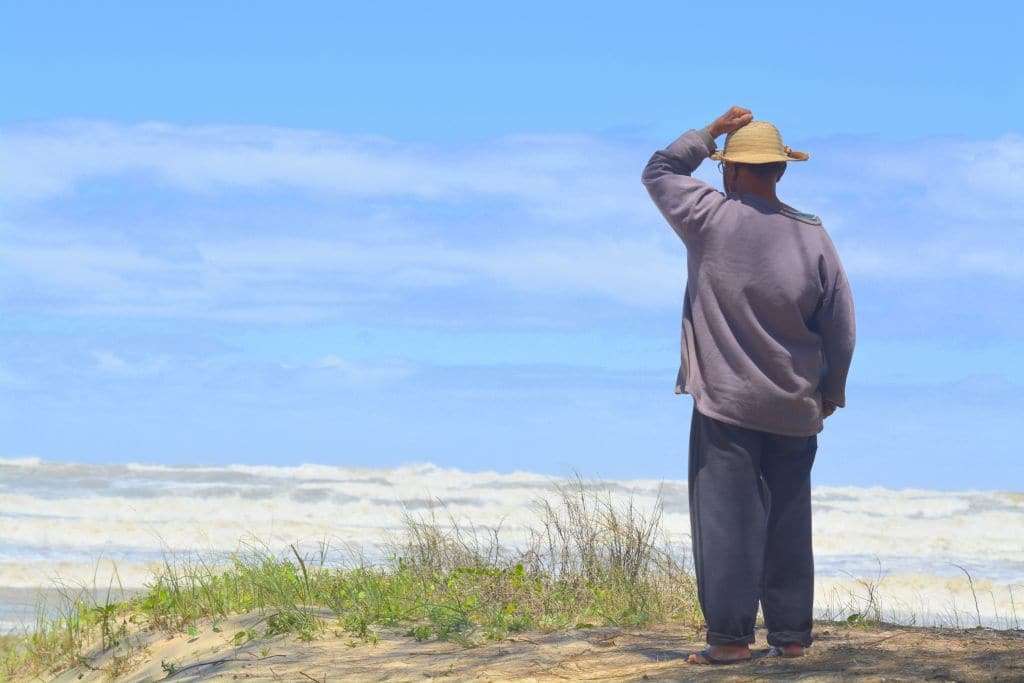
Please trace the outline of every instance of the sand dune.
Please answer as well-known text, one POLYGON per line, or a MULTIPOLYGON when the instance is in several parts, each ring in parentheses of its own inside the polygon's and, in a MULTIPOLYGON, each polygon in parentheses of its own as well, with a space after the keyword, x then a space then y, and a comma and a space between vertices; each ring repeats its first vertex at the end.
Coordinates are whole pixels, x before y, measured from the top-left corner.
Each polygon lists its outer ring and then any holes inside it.
MULTIPOLYGON (((610 681, 661 680, 803 680, 807 681, 896 680, 1024 681, 1024 632, 978 630, 963 632, 889 627, 874 629, 819 624, 816 643, 803 659, 756 659, 750 663, 727 667, 695 667, 684 662, 687 653, 703 646, 694 631, 668 625, 641 631, 611 627, 549 633, 522 633, 502 641, 468 648, 449 642, 418 642, 397 630, 379 630, 379 642, 369 643, 344 634, 303 642, 287 635, 253 640, 241 645, 231 644, 232 635, 259 623, 259 615, 243 615, 220 623, 216 632, 206 622, 197 634, 168 637, 158 632, 140 633, 137 651, 117 662, 110 651, 56 677, 56 682, 103 681, 115 670, 124 681, 270 680, 279 681, 421 681, 425 679, 513 681, 599 680, 610 681)), ((757 633, 762 648, 765 633, 757 633)))

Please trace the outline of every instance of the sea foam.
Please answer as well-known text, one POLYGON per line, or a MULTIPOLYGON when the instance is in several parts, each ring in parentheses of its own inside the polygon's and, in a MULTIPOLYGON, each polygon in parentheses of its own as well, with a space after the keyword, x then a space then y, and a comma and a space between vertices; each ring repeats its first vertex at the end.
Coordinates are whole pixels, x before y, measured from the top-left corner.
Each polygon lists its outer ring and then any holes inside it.
MULTIPOLYGON (((550 495, 558 478, 527 472, 465 471, 422 462, 381 469, 307 464, 286 467, 259 465, 200 467, 135 464, 82 464, 23 458, 0 460, 0 620, 9 626, 26 605, 4 604, 4 597, 59 583, 102 588, 115 582, 129 590, 141 588, 165 555, 194 552, 220 558, 255 540, 279 550, 293 543, 313 547, 322 542, 375 559, 382 557, 381 543, 401 529, 402 512, 423 513, 432 510, 478 526, 501 526, 501 538, 509 547, 523 543, 537 518, 531 502, 550 495)), ((841 615, 868 608, 869 587, 887 619, 931 623, 1021 627, 1024 618, 1024 493, 989 491, 940 491, 828 486, 814 488, 814 537, 818 583, 816 601, 822 616, 841 615)), ((643 509, 651 509, 660 495, 663 502, 663 527, 673 548, 685 555, 689 547, 686 481, 637 479, 594 482, 621 503, 630 498, 643 509)))

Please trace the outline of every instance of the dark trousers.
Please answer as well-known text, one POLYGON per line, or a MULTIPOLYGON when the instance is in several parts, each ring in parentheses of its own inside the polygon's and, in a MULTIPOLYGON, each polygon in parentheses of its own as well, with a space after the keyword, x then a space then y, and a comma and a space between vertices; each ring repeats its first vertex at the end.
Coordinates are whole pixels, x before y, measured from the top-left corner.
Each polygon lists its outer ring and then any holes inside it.
POLYGON ((714 645, 754 643, 756 612, 760 600, 771 645, 799 644, 810 646, 813 614, 813 567, 810 474, 817 447, 817 437, 791 437, 734 426, 701 414, 695 409, 692 416, 689 450, 689 500, 694 562, 700 603, 707 625, 707 642, 714 645))

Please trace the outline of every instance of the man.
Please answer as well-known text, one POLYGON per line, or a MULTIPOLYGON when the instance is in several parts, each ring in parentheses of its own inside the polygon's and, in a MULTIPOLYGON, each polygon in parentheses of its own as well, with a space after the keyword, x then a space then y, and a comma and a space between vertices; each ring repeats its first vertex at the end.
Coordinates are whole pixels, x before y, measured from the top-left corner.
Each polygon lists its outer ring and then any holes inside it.
POLYGON ((719 664, 750 660, 758 602, 763 610, 771 656, 800 656, 812 641, 813 585, 810 473, 824 419, 845 404, 845 385, 856 336, 851 289, 836 250, 817 216, 799 212, 778 199, 775 188, 790 161, 805 161, 809 156, 786 147, 773 124, 754 120, 748 109, 733 107, 702 130, 690 130, 651 157, 641 178, 656 205, 687 248, 688 276, 683 309, 681 362, 675 393, 690 393, 694 400, 689 447, 689 498, 694 560, 700 602, 707 625, 707 649, 688 658, 694 664, 719 664), (725 194, 690 175, 708 156, 721 162, 725 194), (714 138, 728 133, 724 151, 718 152, 714 138))

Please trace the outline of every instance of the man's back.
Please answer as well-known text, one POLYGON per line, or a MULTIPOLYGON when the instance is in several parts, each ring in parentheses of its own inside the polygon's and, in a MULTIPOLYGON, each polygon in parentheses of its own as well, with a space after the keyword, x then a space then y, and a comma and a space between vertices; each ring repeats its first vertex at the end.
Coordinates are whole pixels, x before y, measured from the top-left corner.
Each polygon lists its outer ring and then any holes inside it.
POLYGON ((845 403, 844 388, 854 343, 854 315, 851 292, 835 248, 816 217, 799 213, 778 200, 776 188, 790 161, 806 161, 810 156, 785 146, 777 129, 770 122, 754 121, 750 110, 734 106, 702 130, 691 130, 651 157, 641 178, 651 197, 687 248, 688 276, 683 316, 682 360, 676 390, 694 395, 689 438, 688 491, 693 556, 699 602, 705 619, 707 648, 686 658, 692 664, 717 664, 751 659, 759 604, 768 630, 768 643, 787 656, 801 656, 813 640, 814 573, 810 477, 824 416, 845 403), (722 162, 725 195, 690 175, 708 155, 722 162), (728 133, 724 151, 717 153, 714 137, 728 133))
POLYGON ((844 386, 854 342, 853 303, 847 279, 833 244, 817 218, 749 194, 725 195, 689 175, 714 148, 714 141, 703 131, 690 131, 653 156, 642 175, 644 183, 657 206, 687 246, 688 280, 684 309, 681 365, 676 391, 692 394, 699 412, 731 424, 785 435, 808 436, 822 429, 823 399, 842 407, 845 403, 844 386))

